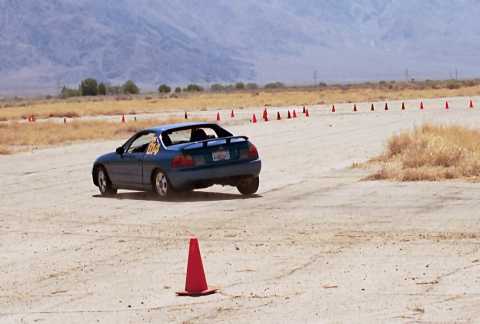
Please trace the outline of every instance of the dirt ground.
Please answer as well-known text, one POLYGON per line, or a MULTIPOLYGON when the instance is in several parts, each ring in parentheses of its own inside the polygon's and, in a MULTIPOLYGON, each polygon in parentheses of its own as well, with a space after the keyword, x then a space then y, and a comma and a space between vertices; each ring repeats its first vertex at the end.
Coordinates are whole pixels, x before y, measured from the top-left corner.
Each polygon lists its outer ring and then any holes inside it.
POLYGON ((386 139, 393 133, 427 122, 452 123, 479 127, 480 108, 466 109, 467 98, 453 98, 448 112, 443 109, 443 101, 430 102, 427 110, 421 112, 412 101, 407 112, 400 111, 398 102, 392 103, 387 113, 377 104, 377 112, 368 112, 369 103, 359 105, 360 112, 352 113, 350 104, 337 106, 337 113, 312 108, 310 117, 256 124, 238 123, 229 127, 234 133, 249 136, 258 147, 263 163, 260 191, 256 197, 243 199, 234 188, 218 187, 202 190, 169 202, 158 201, 152 195, 123 191, 115 198, 101 198, 91 180, 91 167, 95 157, 118 146, 119 141, 78 144, 0 157, 0 323, 109 323, 224 322, 247 323, 312 322, 316 323, 435 322, 479 323, 480 319, 480 184, 457 181, 437 183, 405 183, 360 181, 369 171, 349 168, 353 162, 361 162, 381 152, 386 139), (184 288, 188 240, 193 235, 198 236, 209 285, 221 288, 219 293, 201 298, 177 297, 174 293, 184 288))

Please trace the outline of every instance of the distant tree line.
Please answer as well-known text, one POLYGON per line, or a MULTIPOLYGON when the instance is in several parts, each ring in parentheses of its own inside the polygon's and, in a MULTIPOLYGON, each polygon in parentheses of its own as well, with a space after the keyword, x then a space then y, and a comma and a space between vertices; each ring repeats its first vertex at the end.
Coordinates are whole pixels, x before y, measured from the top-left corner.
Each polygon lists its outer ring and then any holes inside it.
POLYGON ((110 85, 102 82, 98 83, 96 79, 92 78, 89 78, 82 80, 78 88, 71 88, 64 86, 61 90, 60 97, 65 98, 83 96, 103 96, 108 95, 131 94, 139 94, 140 90, 133 80, 129 80, 121 85, 110 85))
MULTIPOLYGON (((78 88, 71 88, 64 86, 61 90, 60 97, 65 98, 83 96, 94 96, 117 95, 125 94, 126 95, 132 95, 139 94, 140 90, 134 81, 130 80, 121 85, 113 85, 103 82, 99 82, 93 78, 88 78, 81 81, 78 88)), ((252 83, 236 82, 238 83, 226 84, 214 83, 208 89, 215 92, 241 90, 254 90, 260 88, 258 84, 252 83)), ((178 86, 174 88, 164 83, 160 85, 157 90, 161 94, 169 94, 173 92, 177 94, 184 92, 201 92, 205 91, 205 88, 197 84, 192 83, 182 88, 178 86)), ((284 84, 280 82, 271 82, 273 83, 268 83, 262 88, 267 89, 272 89, 285 88, 284 84)))

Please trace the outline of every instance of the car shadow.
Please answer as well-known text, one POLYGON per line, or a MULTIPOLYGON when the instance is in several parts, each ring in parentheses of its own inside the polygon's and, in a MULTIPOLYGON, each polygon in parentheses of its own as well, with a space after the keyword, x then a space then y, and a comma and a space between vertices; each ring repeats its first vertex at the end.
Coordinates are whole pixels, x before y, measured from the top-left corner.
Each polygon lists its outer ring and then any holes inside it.
POLYGON ((132 191, 128 192, 120 192, 115 195, 111 196, 103 196, 99 194, 93 195, 94 198, 103 198, 107 199, 128 200, 149 201, 170 202, 185 202, 208 201, 215 201, 238 200, 261 198, 263 196, 255 194, 250 196, 244 196, 240 194, 223 193, 213 192, 208 192, 196 191, 176 194, 175 196, 166 200, 161 200, 156 194, 148 192, 141 192, 132 191))

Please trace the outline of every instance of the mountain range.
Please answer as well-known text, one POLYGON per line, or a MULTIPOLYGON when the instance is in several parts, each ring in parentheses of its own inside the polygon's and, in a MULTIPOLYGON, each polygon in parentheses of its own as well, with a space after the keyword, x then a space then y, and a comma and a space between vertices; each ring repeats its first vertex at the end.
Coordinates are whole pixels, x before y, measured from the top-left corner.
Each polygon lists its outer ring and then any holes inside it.
POLYGON ((385 79, 471 77, 479 76, 478 57, 480 46, 480 22, 476 20, 480 13, 480 2, 476 0, 273 0, 211 0, 207 1, 183 0, 0 0, 0 92, 52 91, 64 85, 77 85, 81 79, 88 77, 111 83, 120 83, 130 78, 145 88, 153 88, 161 83, 180 85, 191 83, 209 84, 219 82, 251 81, 261 83, 277 81, 293 84, 311 83, 315 81, 342 82, 385 79))

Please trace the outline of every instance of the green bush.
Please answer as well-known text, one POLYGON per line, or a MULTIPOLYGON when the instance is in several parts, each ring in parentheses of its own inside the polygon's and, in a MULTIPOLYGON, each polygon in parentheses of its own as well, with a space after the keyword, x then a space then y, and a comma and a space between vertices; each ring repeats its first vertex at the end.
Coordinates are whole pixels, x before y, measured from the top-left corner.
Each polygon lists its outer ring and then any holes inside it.
POLYGON ((248 83, 245 85, 246 89, 254 90, 252 89, 258 89, 258 85, 255 83, 248 83))
POLYGON ((263 87, 266 89, 272 89, 283 88, 286 86, 283 83, 279 82, 271 82, 273 83, 268 83, 263 87))
POLYGON ((225 90, 225 86, 221 84, 216 83, 216 84, 211 85, 210 88, 213 91, 223 91, 225 90))
POLYGON ((98 95, 104 95, 102 96, 106 95, 107 91, 107 89, 104 83, 100 83, 98 86, 97 91, 98 95))
POLYGON ((165 84, 163 84, 159 86, 158 91, 160 93, 169 93, 171 92, 171 88, 167 85, 165 84))
POLYGON ((60 97, 66 99, 64 98, 76 97, 81 96, 81 93, 79 89, 74 89, 64 86, 60 92, 60 97))
POLYGON ((124 94, 138 94, 140 93, 140 89, 138 87, 132 80, 128 80, 123 84, 122 89, 124 94))
POLYGON ((203 87, 200 86, 196 84, 189 84, 184 90, 184 91, 191 92, 200 92, 204 90, 203 87))
POLYGON ((174 93, 181 93, 182 91, 181 87, 176 87, 174 91, 176 92, 174 93))
POLYGON ((96 80, 92 78, 89 78, 82 81, 81 80, 80 88, 80 92, 82 96, 96 96, 98 93, 98 85, 96 80))
POLYGON ((237 82, 235 85, 235 89, 240 90, 246 89, 245 88, 245 84, 242 82, 237 82))

